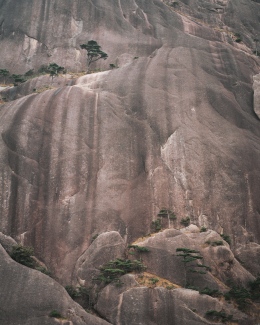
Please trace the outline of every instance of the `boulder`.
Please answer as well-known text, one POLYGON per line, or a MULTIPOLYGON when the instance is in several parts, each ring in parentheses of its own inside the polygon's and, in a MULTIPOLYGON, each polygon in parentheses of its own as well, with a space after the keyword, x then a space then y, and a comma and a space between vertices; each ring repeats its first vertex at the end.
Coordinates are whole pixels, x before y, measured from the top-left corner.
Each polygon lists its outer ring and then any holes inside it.
POLYGON ((78 283, 87 287, 92 287, 94 283, 93 280, 99 273, 99 268, 108 262, 117 258, 123 258, 125 255, 125 243, 119 233, 115 231, 106 232, 99 235, 82 255, 78 260, 75 266, 75 277, 78 283))
POLYGON ((57 324, 70 325, 108 325, 109 323, 88 313, 71 299, 64 288, 51 278, 38 271, 31 269, 12 260, 0 244, 0 278, 2 279, 0 283, 0 323, 3 325, 53 325, 57 324))
POLYGON ((193 232, 197 228, 191 225, 189 227, 178 230, 174 229, 168 229, 153 235, 136 243, 136 245, 147 248, 150 252, 140 252, 139 256, 147 267, 147 271, 182 286, 192 286, 201 288, 208 287, 212 289, 226 290, 225 284, 231 279, 236 284, 247 286, 250 281, 254 280, 254 276, 243 267, 235 258, 227 242, 225 242, 219 234, 211 230, 204 232, 193 232), (183 251, 178 251, 178 249, 190 249, 198 252, 191 255, 200 257, 197 260, 186 263, 183 262, 183 256, 177 256, 185 254, 183 251), (193 267, 197 264, 206 265, 209 269, 202 267, 193 267))
POLYGON ((5 235, 4 234, 0 232, 0 243, 7 252, 8 253, 10 253, 12 251, 12 247, 16 245, 17 245, 17 243, 14 239, 9 236, 5 235))
MULTIPOLYGON (((218 312, 223 312, 227 315, 232 315, 237 324, 245 325, 254 324, 253 320, 249 317, 241 312, 235 309, 228 304, 217 299, 206 295, 200 295, 197 291, 186 289, 178 289, 168 290, 161 287, 157 287, 153 289, 145 287, 138 287, 132 275, 126 275, 121 278, 124 284, 119 288, 112 284, 105 287, 99 296, 96 308, 101 315, 115 325, 152 325, 156 324, 179 325, 190 324, 188 325, 211 324, 212 320, 206 316, 207 311, 214 310, 218 312)), ((215 319, 214 324, 223 324, 220 318, 218 323, 215 319)))

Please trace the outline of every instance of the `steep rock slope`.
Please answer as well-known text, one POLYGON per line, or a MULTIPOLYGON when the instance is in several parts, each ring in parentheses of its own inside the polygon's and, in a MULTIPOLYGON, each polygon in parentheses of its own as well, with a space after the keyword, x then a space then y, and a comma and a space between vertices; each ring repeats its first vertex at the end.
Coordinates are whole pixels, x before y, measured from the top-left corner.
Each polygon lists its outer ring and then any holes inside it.
MULTIPOLYGON (((37 257, 42 260, 61 283, 76 282, 77 266, 87 254, 93 235, 116 230, 126 244, 151 232, 151 224, 162 207, 173 210, 177 217, 177 221, 164 224, 165 228, 178 228, 182 218, 190 217, 193 223, 231 236, 233 252, 239 256, 254 276, 259 272, 259 264, 252 262, 260 259, 259 193, 260 179, 260 122, 254 110, 253 93, 253 76, 259 73, 259 59, 252 53, 259 30, 259 3, 254 1, 226 1, 216 4, 212 1, 163 2, 158 0, 150 1, 20 1, 0 1, 1 48, 0 53, 0 66, 15 72, 23 72, 54 61, 70 70, 79 71, 85 68, 85 54, 78 45, 95 38, 110 58, 95 65, 105 71, 86 75, 76 79, 64 78, 52 83, 49 77, 39 77, 17 87, 5 91, 5 98, 16 99, 1 106, 0 128, 2 137, 0 145, 1 183, 1 231, 26 244, 34 246, 37 257), (32 90, 49 83, 53 89, 37 94, 32 90), (115 63, 120 68, 108 71, 109 63, 115 63), (236 42, 237 33, 241 34, 242 42, 236 42)), ((255 95, 260 90, 255 82, 255 95)), ((157 266, 151 266, 151 271, 155 271, 157 266)), ((243 276, 236 276, 242 282, 243 276)))
POLYGON ((0 320, 2 325, 12 325, 16 324, 25 325, 61 324, 74 325, 82 325, 86 324, 101 325, 108 325, 109 323, 87 313, 69 297, 65 290, 56 282, 40 272, 28 268, 13 261, 0 245, 0 253, 1 269, 0 267, 1 286, 0 303, 1 301, 0 314, 0 320), (50 316, 53 311, 57 311, 62 315, 63 321, 50 316))

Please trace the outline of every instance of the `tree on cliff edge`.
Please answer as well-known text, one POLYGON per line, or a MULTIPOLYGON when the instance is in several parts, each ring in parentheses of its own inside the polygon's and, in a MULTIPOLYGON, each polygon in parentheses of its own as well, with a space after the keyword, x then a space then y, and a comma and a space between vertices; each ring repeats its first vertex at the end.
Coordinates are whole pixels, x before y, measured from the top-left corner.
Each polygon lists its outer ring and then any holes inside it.
POLYGON ((90 40, 87 44, 81 44, 80 46, 81 48, 86 50, 87 52, 87 72, 89 71, 89 67, 91 64, 91 63, 96 61, 100 59, 107 59, 108 55, 104 52, 101 50, 101 46, 95 41, 94 40, 90 40))

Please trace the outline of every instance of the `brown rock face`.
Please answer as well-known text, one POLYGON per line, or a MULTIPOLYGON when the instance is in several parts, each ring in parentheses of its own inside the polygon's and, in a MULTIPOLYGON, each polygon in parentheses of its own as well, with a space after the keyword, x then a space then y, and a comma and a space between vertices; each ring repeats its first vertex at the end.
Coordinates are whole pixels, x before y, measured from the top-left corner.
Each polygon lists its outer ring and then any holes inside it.
MULTIPOLYGON (((178 244, 187 247, 198 247, 213 271, 204 280, 214 288, 231 277, 245 285, 259 273, 260 211, 260 122, 258 117, 259 101, 259 59, 253 52, 260 45, 256 40, 259 34, 260 6, 259 1, 227 0, 220 1, 188 0, 178 2, 153 0, 90 1, 56 0, 0 0, 0 68, 7 68, 13 73, 23 73, 33 68, 37 71, 41 65, 56 62, 70 71, 79 72, 86 69, 86 53, 78 46, 91 39, 96 40, 108 55, 108 59, 98 61, 90 68, 102 71, 75 78, 65 75, 52 79, 48 76, 39 76, 17 87, 5 89, 0 95, 9 101, 0 106, 0 215, 0 231, 20 243, 33 246, 37 257, 46 264, 59 283, 89 283, 103 261, 124 256, 125 245, 152 232, 151 223, 162 208, 174 211, 178 219, 159 217, 164 232, 145 241, 158 258, 146 261, 150 272, 184 285, 182 269, 176 268, 174 252, 178 244), (221 240, 218 234, 230 235, 231 243, 216 247, 204 245, 206 240, 221 240), (187 216, 196 227, 180 231, 180 221, 187 216), (202 234, 198 232, 202 226, 212 230, 202 234), (243 262, 243 266, 236 260, 234 253, 243 262), (111 70, 109 63, 119 67, 111 70), (162 255, 169 261, 166 267, 162 255), (172 274, 169 265, 176 269, 172 274)), ((160 289, 131 288, 134 296, 140 296, 140 324, 172 324, 163 315, 172 315, 170 308, 180 294, 160 289), (157 297, 162 302, 158 314, 145 323, 146 317, 153 309, 143 305, 146 300, 155 307, 157 297)), ((127 324, 131 308, 124 307, 117 317, 108 315, 107 306, 101 306, 100 300, 97 304, 99 312, 115 324, 127 324)), ((188 311, 191 324, 206 324, 203 314, 195 315, 188 311)), ((117 292, 108 287, 103 289, 112 292, 114 308, 119 311, 117 292)), ((178 324, 183 324, 185 317, 182 307, 178 324)), ((177 309, 172 313, 179 318, 177 309)), ((110 295, 102 293, 102 299, 110 295)))

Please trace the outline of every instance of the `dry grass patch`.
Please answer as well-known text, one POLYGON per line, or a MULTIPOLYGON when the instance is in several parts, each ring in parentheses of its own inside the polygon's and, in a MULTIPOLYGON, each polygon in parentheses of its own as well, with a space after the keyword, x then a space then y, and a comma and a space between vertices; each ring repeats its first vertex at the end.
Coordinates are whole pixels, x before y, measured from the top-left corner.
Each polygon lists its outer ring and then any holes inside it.
POLYGON ((57 88, 58 87, 54 87, 49 85, 45 85, 39 88, 35 88, 34 91, 36 93, 41 93, 47 90, 49 90, 57 88))
POLYGON ((163 287, 169 290, 178 288, 182 288, 176 284, 173 283, 166 279, 160 277, 151 273, 145 272, 141 273, 143 274, 137 274, 136 276, 136 280, 140 285, 145 286, 151 288, 159 287, 163 287))

